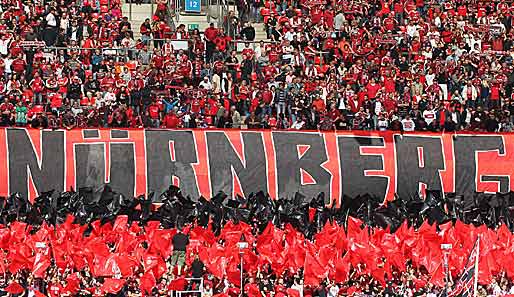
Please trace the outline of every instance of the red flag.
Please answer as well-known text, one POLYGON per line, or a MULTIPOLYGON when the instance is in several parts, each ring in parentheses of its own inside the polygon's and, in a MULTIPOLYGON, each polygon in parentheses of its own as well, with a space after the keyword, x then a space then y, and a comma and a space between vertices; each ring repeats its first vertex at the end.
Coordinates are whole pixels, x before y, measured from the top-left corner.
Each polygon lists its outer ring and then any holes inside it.
POLYGON ((104 257, 99 255, 95 255, 93 262, 93 265, 91 270, 94 276, 98 276, 111 277, 115 275, 119 269, 117 264, 115 260, 115 255, 113 254, 108 257, 104 257))
POLYGON ((114 258, 120 270, 121 275, 124 277, 128 277, 132 276, 134 272, 138 265, 135 260, 134 258, 124 254, 115 254, 114 258))
POLYGON ((334 265, 334 261, 336 254, 336 250, 330 246, 326 246, 322 248, 319 251, 318 259, 321 265, 327 267, 333 267, 334 265))
POLYGON ((185 290, 187 285, 187 281, 184 277, 180 277, 171 281, 168 287, 168 290, 177 291, 183 291, 185 290))
POLYGON ((439 287, 444 287, 445 285, 445 277, 444 268, 441 262, 440 265, 431 273, 431 277, 429 281, 429 283, 439 287))
POLYGON ((163 259, 163 258, 159 256, 157 259, 157 265, 154 267, 153 268, 154 275, 156 278, 160 278, 162 275, 168 271, 166 264, 163 259))
POLYGON ((140 282, 140 288, 141 292, 144 296, 149 295, 150 295, 153 289, 156 285, 156 280, 151 270, 149 270, 141 277, 140 282))
POLYGON ((33 263, 32 273, 35 278, 44 278, 46 275, 46 271, 50 265, 50 259, 46 256, 40 253, 38 253, 35 258, 34 265, 33 263))
POLYGON ((68 231, 72 229, 73 227, 73 223, 75 219, 75 218, 72 214, 68 214, 66 218, 64 223, 62 225, 63 228, 68 231))
POLYGON ((12 294, 20 294, 24 292, 25 290, 21 285, 16 282, 13 282, 10 284, 5 288, 4 287, 4 291, 9 293, 12 294))
POLYGON ((304 285, 312 285, 316 286, 319 285, 321 279, 325 278, 328 270, 323 267, 319 262, 316 256, 314 255, 307 249, 305 258, 304 271, 304 285))
POLYGON ((362 221, 357 218, 356 218, 349 216, 347 220, 347 233, 349 238, 350 236, 354 237, 356 233, 357 234, 361 233, 362 229, 361 230, 362 221))
POLYGON ((335 224, 331 224, 328 220, 325 225, 321 231, 313 237, 316 245, 317 246, 321 248, 327 245, 333 245, 335 242, 337 238, 337 234, 339 230, 338 226, 335 224))
POLYGON ((350 263, 348 259, 348 253, 343 257, 339 257, 336 259, 335 268, 334 278, 337 283, 343 283, 347 281, 349 272, 350 270, 350 263))
POLYGON ((125 280, 121 279, 117 279, 109 278, 107 280, 106 278, 101 288, 100 289, 102 292, 107 293, 115 294, 119 292, 123 287, 125 283, 125 280))
POLYGON ((232 284, 236 286, 240 286, 240 270, 238 266, 237 267, 237 262, 233 261, 228 265, 226 272, 226 275, 229 282, 232 284))
POLYGON ((153 233, 150 239, 151 245, 150 243, 149 251, 156 254, 159 254, 166 258, 171 256, 171 246, 172 238, 176 231, 172 230, 166 230, 156 229, 153 233))
POLYGON ((309 222, 313 222, 316 212, 316 209, 314 208, 309 208, 309 222))
POLYGON ((245 287, 245 292, 243 293, 246 293, 248 297, 260 297, 262 296, 258 287, 255 283, 250 283, 252 284, 246 284, 245 287))
POLYGON ((113 231, 118 232, 125 232, 127 229, 128 231, 128 216, 126 215, 118 215, 114 223, 113 227, 113 231))
POLYGON ((9 228, 3 228, 1 229, 0 230, 0 248, 4 249, 8 249, 9 247, 10 240, 11 236, 11 232, 10 232, 9 228))
POLYGON ((293 297, 300 297, 300 295, 299 291, 291 288, 288 288, 286 291, 288 296, 293 297))
POLYGON ((73 273, 68 276, 66 280, 67 284, 65 288, 63 288, 63 292, 65 293, 69 293, 73 295, 78 292, 78 291, 80 287, 80 282, 77 274, 75 273, 73 273))

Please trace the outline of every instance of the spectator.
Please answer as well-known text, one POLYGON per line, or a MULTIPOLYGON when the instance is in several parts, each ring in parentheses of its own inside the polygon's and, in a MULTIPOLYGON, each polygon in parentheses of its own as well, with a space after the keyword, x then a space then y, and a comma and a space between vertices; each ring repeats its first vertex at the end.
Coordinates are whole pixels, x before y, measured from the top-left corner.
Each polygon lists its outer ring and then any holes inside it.
POLYGON ((176 234, 172 237, 173 252, 171 258, 171 265, 173 269, 177 265, 178 276, 182 274, 182 268, 184 267, 186 255, 187 246, 189 245, 189 237, 183 233, 181 229, 179 228, 176 234))

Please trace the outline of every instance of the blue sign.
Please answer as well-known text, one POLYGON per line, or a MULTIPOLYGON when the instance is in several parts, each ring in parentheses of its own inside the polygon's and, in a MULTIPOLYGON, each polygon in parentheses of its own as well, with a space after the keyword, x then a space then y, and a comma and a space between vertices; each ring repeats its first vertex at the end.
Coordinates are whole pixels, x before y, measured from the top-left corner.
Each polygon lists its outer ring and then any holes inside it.
POLYGON ((201 0, 185 0, 185 11, 188 12, 196 12, 200 13, 201 11, 201 0))

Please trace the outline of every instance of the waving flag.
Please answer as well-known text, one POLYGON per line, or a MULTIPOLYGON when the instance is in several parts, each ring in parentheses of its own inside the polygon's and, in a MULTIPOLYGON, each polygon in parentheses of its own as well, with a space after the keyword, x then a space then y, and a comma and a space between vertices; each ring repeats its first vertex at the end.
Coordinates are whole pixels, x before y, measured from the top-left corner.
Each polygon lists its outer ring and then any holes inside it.
POLYGON ((480 252, 479 251, 479 245, 480 237, 478 237, 470 254, 467 263, 461 276, 457 282, 456 286, 453 291, 448 293, 448 297, 457 297, 455 296, 466 297, 477 296, 477 291, 478 269, 480 252))

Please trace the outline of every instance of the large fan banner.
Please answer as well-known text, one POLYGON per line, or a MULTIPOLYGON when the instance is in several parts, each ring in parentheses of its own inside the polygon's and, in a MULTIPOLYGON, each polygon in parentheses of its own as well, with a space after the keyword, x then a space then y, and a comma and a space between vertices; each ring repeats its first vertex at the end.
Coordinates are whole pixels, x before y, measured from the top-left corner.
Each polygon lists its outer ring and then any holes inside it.
POLYGON ((514 134, 453 134, 377 132, 354 131, 344 132, 254 131, 236 130, 117 130, 107 129, 89 130, 45 130, 0 128, 0 195, 18 193, 32 199, 44 192, 52 190, 63 191, 87 187, 102 188, 105 184, 128 197, 153 193, 155 201, 172 184, 180 187, 183 193, 196 199, 201 196, 210 197, 221 191, 232 196, 245 196, 262 191, 274 198, 290 198, 298 192, 310 198, 324 192, 327 204, 339 205, 345 196, 351 197, 368 194, 381 201, 393 200, 396 195, 405 200, 423 194, 426 189, 472 197, 475 192, 506 192, 514 190, 511 178, 514 174, 514 134))

